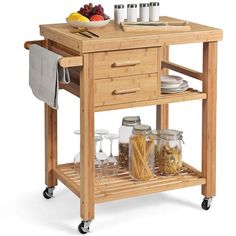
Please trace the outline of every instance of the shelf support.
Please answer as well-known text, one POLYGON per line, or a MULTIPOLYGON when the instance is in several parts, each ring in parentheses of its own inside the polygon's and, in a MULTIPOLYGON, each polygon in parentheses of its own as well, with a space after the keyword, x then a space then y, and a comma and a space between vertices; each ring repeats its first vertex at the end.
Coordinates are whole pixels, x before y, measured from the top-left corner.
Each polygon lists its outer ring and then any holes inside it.
MULTIPOLYGON (((161 105, 157 105, 156 108, 156 128, 159 129, 167 129, 169 125, 169 105, 167 104, 163 104, 161 105)), ((169 61, 169 46, 163 46, 162 49, 162 61, 169 61)), ((161 68, 161 75, 167 75, 168 73, 168 69, 166 68, 161 68)), ((161 65, 161 62, 160 63, 161 65)))
POLYGON ((57 179, 54 173, 55 168, 56 170, 57 164, 57 110, 55 110, 50 107, 46 104, 45 105, 45 155, 45 182, 46 186, 51 187, 55 187, 57 184, 57 179))
POLYGON ((202 107, 202 123, 203 121, 202 130, 202 173, 204 178, 206 178, 206 184, 202 186, 202 194, 206 197, 211 197, 215 196, 216 192, 216 113, 217 79, 217 42, 207 42, 203 44, 203 72, 204 76, 203 83, 203 90, 207 95, 207 99, 203 100, 202 107))
POLYGON ((80 154, 81 158, 80 163, 80 200, 81 218, 85 221, 94 219, 94 207, 95 203, 94 194, 94 180, 95 176, 94 171, 95 171, 94 162, 94 91, 93 93, 94 87, 94 61, 93 54, 84 54, 84 66, 80 72, 80 138, 80 154))

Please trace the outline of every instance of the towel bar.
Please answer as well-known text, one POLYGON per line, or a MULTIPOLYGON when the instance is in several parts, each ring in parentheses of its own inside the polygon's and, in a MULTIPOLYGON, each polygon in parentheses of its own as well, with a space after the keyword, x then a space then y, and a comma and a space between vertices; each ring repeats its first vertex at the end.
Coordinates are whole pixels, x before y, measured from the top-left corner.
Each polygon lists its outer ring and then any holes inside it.
MULTIPOLYGON (((75 56, 71 57, 64 57, 60 59, 59 60, 58 62, 60 66, 65 68, 68 67, 72 67, 83 66, 83 57, 81 56, 75 56)), ((36 44, 40 46, 45 47, 45 40, 37 40, 33 41, 26 41, 24 44, 24 48, 28 50, 31 44, 36 44)))

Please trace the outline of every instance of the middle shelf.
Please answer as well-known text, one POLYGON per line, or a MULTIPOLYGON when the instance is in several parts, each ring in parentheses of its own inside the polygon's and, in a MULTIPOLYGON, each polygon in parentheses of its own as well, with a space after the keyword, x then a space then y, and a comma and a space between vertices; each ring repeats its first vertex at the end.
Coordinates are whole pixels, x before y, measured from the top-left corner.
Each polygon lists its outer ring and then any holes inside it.
MULTIPOLYGON (((171 190, 180 188, 193 186, 198 185, 202 185, 206 183, 206 179, 202 177, 201 173, 193 167, 187 164, 188 163, 183 163, 183 167, 181 173, 175 176, 157 176, 148 181, 137 182, 132 179, 127 171, 120 169, 118 176, 110 177, 105 177, 100 180, 95 180, 95 203, 99 203, 122 199, 149 194, 171 190)), ((73 163, 58 165, 56 169, 54 170, 57 178, 72 191, 78 196, 80 196, 80 176, 76 171, 73 163)))

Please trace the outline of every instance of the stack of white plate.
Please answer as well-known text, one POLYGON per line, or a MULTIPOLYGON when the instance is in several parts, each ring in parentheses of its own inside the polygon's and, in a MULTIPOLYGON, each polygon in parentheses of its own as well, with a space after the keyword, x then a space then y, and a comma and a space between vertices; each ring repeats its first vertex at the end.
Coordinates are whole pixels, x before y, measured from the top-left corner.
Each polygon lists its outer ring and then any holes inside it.
POLYGON ((165 76, 161 76, 161 92, 164 93, 177 93, 186 91, 189 88, 188 83, 187 81, 182 79, 181 77, 172 75, 169 75, 165 76))

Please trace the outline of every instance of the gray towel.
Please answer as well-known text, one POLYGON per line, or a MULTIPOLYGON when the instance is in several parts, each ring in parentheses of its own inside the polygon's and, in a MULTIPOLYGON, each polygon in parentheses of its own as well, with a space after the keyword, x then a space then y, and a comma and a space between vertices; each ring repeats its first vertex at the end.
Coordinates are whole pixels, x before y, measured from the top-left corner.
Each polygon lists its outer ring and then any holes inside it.
POLYGON ((35 44, 30 46, 29 53, 29 85, 31 88, 34 95, 39 99, 43 101, 53 108, 58 110, 58 102, 59 82, 64 83, 70 83, 70 78, 69 73, 67 68, 63 68, 58 65, 58 60, 63 57, 35 44))

